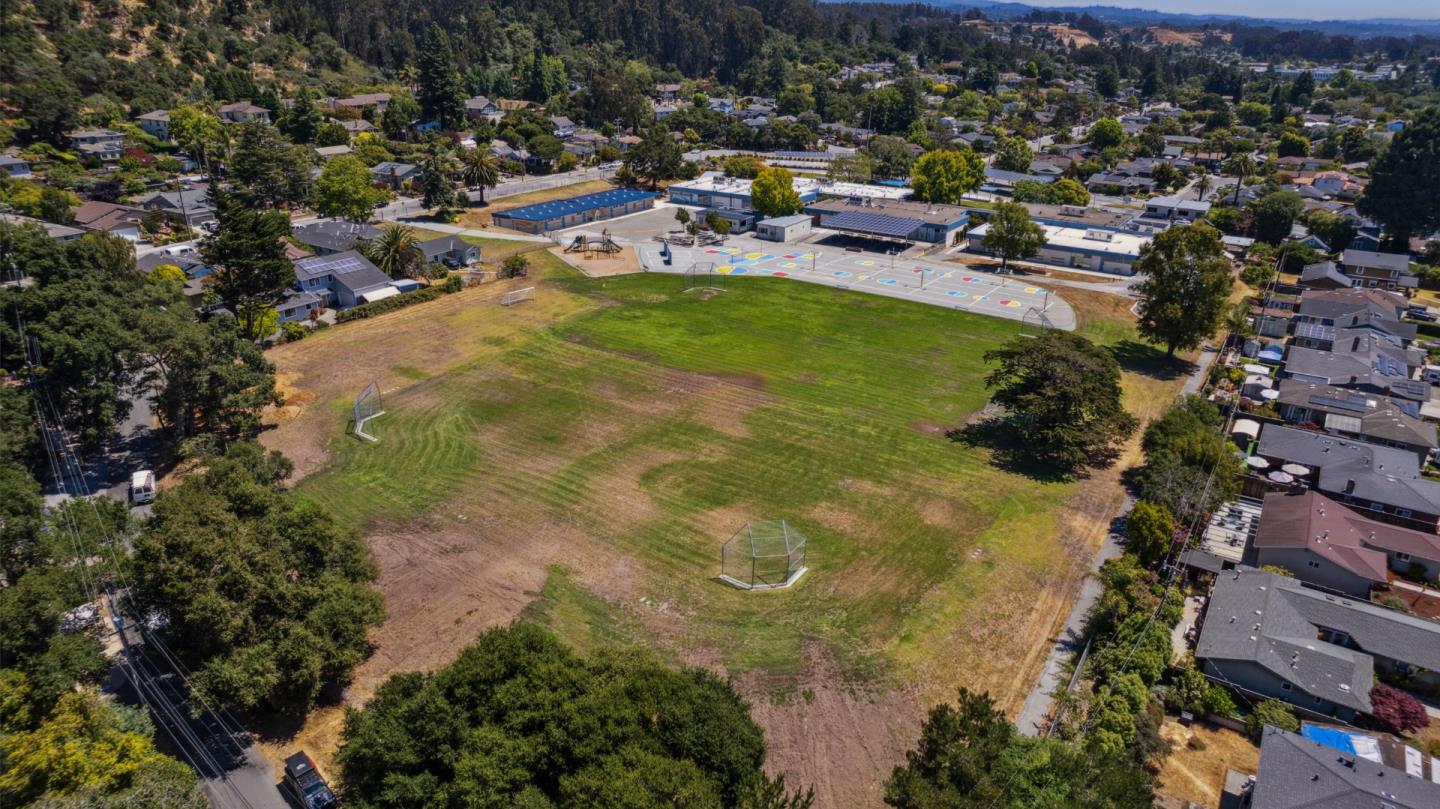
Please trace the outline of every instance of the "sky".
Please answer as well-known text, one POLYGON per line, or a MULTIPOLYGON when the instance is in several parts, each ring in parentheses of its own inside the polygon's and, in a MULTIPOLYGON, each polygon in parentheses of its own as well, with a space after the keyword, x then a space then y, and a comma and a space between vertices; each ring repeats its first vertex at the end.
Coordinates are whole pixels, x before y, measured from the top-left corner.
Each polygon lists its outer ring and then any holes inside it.
POLYGON ((1432 0, 1367 0, 1361 3, 1354 0, 1246 0, 1019 0, 1033 6, 1071 6, 1098 5, 1200 14, 1211 13, 1273 18, 1316 19, 1363 19, 1383 17, 1426 19, 1440 19, 1440 7, 1432 0))

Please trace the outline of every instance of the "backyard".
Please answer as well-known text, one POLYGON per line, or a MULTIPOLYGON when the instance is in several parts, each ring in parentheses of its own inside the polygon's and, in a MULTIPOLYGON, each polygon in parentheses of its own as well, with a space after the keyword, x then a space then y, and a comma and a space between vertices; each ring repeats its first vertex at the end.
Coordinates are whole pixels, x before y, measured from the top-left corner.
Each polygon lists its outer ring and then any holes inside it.
MULTIPOLYGON (((363 700, 389 673, 443 665, 483 628, 519 618, 546 624, 575 646, 644 644, 668 659, 727 672, 751 701, 770 742, 772 765, 815 787, 819 806, 877 805, 884 777, 914 740, 924 709, 962 685, 989 690, 1013 710, 1023 701, 1109 519, 1123 496, 1115 469, 1082 481, 1044 482, 993 467, 985 451, 953 442, 945 435, 986 405, 984 352, 1016 335, 1013 322, 805 284, 765 279, 732 279, 725 293, 682 293, 676 277, 644 275, 585 280, 547 252, 537 252, 531 280, 489 285, 272 350, 290 404, 265 439, 296 458, 301 492, 333 509, 367 536, 379 562, 390 618, 375 636, 377 653, 362 666, 349 697, 363 700), (720 545, 749 520, 785 519, 808 537, 808 574, 791 590, 745 593, 717 582, 720 545), (372 425, 378 445, 344 435, 351 399, 372 378, 381 384, 385 414, 372 425), (504 309, 494 302, 506 287, 540 281, 538 301, 504 309)), ((1126 372, 1127 405, 1144 419, 1170 400, 1180 379, 1154 373, 1157 352, 1134 341, 1124 301, 1060 289, 1081 315, 1083 332, 1116 348, 1126 372)), ((337 709, 314 715, 298 739, 323 758, 333 752, 337 709)))

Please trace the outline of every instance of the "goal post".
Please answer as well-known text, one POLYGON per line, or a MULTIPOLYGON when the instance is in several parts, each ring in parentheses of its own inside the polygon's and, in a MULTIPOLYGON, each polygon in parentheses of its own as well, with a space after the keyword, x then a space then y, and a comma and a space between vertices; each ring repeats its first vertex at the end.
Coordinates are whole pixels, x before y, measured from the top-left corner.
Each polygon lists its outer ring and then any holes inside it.
POLYGON ((528 301, 532 301, 536 300, 536 288, 532 286, 507 292, 502 295, 499 302, 503 306, 509 306, 528 301))
POLYGON ((723 291, 725 287, 725 276, 717 272, 715 263, 707 262, 694 262, 682 273, 682 291, 700 290, 723 291))
POLYGON ((372 442, 378 441, 378 437, 368 431, 369 423, 384 413, 381 396, 377 382, 372 381, 357 395, 353 408, 354 434, 359 437, 372 442))

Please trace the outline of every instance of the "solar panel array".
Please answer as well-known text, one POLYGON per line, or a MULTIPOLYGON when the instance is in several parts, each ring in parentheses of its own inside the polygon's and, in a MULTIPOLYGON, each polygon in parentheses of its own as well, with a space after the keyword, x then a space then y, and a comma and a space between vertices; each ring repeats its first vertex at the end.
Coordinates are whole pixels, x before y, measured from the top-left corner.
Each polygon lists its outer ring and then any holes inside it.
POLYGON ((1295 335, 1298 338, 1328 341, 1333 341, 1335 334, 1335 328, 1316 323, 1303 322, 1296 324, 1295 335))
POLYGON ((905 218, 856 211, 837 214, 827 218, 822 224, 828 228, 864 233, 893 238, 907 238, 924 224, 923 219, 905 218))
POLYGON ((1321 395, 1312 395, 1309 400, 1310 404, 1326 408, 1356 413, 1364 413, 1367 408, 1367 397, 1360 395, 1350 395, 1344 398, 1321 395))
POLYGON ((363 260, 352 256, 339 259, 332 262, 327 262, 322 266, 337 274, 347 274, 365 268, 366 262, 363 260))
POLYGON ((527 221, 545 221, 600 208, 622 205, 639 200, 659 196, 655 193, 641 191, 634 189, 614 189, 596 193, 535 204, 497 213, 495 217, 515 219, 527 221))

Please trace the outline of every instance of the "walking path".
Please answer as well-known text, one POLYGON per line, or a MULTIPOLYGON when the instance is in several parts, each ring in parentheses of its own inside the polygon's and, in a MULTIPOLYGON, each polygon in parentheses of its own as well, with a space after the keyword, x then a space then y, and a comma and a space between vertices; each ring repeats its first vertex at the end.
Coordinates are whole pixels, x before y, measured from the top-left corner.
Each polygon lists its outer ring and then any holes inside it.
MULTIPOLYGON (((1103 562, 1121 554, 1118 519, 1098 551, 1072 610, 1053 643, 1040 677, 1028 696, 1015 723, 1022 734, 1040 737, 1048 732, 1056 691, 1064 687, 1064 675, 1067 661, 1080 652, 1084 645, 1085 619, 1090 609, 1103 593, 1103 587, 1095 576, 1103 562)), ((1182 394, 1197 392, 1218 352, 1213 350, 1203 352, 1190 376, 1182 387, 1182 394)), ((1120 516, 1127 515, 1135 502, 1135 498, 1127 494, 1120 516)))

